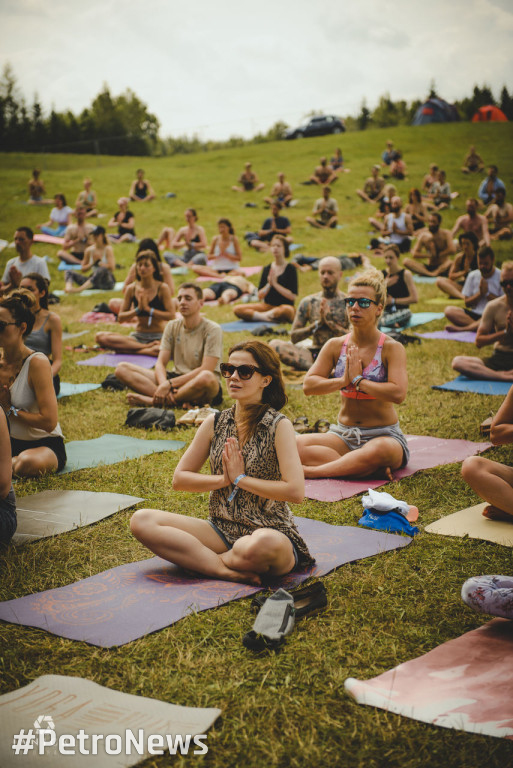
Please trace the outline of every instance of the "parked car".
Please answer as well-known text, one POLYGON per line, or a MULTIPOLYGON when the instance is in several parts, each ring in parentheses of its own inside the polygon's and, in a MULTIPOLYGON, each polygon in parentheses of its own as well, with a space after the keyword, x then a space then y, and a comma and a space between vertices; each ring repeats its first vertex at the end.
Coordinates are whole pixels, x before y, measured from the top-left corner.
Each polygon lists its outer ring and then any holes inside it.
POLYGON ((294 139, 312 136, 316 136, 330 134, 337 134, 345 132, 345 126, 343 121, 338 117, 331 115, 319 116, 311 118, 309 122, 304 125, 294 129, 290 129, 285 136, 286 139, 294 139))

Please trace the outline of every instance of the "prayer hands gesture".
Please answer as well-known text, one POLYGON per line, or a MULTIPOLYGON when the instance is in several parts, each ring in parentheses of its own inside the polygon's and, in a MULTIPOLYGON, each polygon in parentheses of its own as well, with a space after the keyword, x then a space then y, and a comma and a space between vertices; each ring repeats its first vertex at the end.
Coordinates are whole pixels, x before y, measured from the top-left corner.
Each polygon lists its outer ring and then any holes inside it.
POLYGON ((357 346, 353 344, 349 344, 347 350, 347 374, 350 383, 354 377, 362 374, 363 369, 363 365, 361 360, 359 356, 359 350, 357 346))
POLYGON ((233 483, 237 477, 245 472, 245 466, 243 457, 239 447, 237 439, 234 437, 229 437, 226 441, 222 456, 223 470, 226 477, 228 477, 230 483, 233 483))
POLYGON ((138 286, 137 286, 135 290, 135 297, 137 298, 139 309, 143 311, 149 312, 150 307, 149 306, 148 297, 144 290, 138 286))
POLYGON ((327 317, 329 313, 330 308, 327 300, 324 296, 321 300, 320 307, 320 322, 325 325, 327 317))

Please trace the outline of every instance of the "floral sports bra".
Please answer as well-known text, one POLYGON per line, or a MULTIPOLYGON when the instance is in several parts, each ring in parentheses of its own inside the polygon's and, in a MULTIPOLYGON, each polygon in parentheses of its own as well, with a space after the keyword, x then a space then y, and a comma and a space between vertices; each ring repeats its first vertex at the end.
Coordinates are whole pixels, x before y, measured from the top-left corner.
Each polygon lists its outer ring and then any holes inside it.
MULTIPOLYGON (((387 370, 385 365, 382 360, 382 351, 386 338, 386 334, 381 333, 379 339, 377 348, 373 358, 367 367, 365 367, 362 372, 364 379, 377 382, 387 382, 387 370)), ((343 377, 346 369, 347 348, 350 338, 350 334, 344 340, 339 358, 336 365, 334 373, 334 378, 339 378, 343 377)), ((361 391, 357 391, 354 385, 351 383, 341 390, 341 395, 345 397, 356 399, 376 399, 376 398, 361 391)))

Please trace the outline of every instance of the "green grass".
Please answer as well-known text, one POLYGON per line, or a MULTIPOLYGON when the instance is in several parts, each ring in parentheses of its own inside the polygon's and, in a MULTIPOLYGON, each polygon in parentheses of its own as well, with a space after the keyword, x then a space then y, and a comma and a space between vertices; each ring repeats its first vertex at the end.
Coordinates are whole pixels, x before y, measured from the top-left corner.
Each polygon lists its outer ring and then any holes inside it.
MULTIPOLYGON (((463 580, 476 573, 511 573, 511 550, 486 542, 421 534, 408 548, 344 566, 324 579, 330 599, 327 612, 299 624, 280 654, 255 657, 242 647, 241 636, 253 623, 247 600, 189 617, 171 627, 114 650, 99 649, 29 628, 0 624, 0 693, 11 691, 46 673, 79 675, 120 690, 185 705, 220 707, 224 713, 208 734, 208 756, 182 759, 180 764, 212 766, 347 766, 353 768, 505 766, 512 759, 510 742, 437 728, 354 703, 343 691, 345 677, 369 678, 478 626, 487 620, 466 608, 458 597, 463 580)), ((73 203, 84 176, 92 175, 101 210, 111 216, 119 196, 126 193, 137 166, 143 165, 159 196, 153 204, 134 206, 138 236, 156 236, 163 225, 182 226, 184 208, 195 207, 210 239, 220 216, 231 218, 239 235, 258 227, 265 216, 260 195, 244 196, 229 192, 245 161, 250 159, 268 191, 279 170, 285 171, 300 202, 290 213, 296 242, 303 242, 305 254, 324 255, 363 250, 369 239, 366 219, 374 209, 358 201, 354 194, 390 136, 403 151, 409 170, 409 180, 396 184, 404 198, 410 186, 418 186, 430 162, 438 162, 461 195, 443 218, 448 227, 463 212, 465 199, 477 192, 478 178, 460 175, 459 168, 468 146, 475 142, 485 161, 499 164, 500 176, 510 189, 513 180, 512 131, 510 125, 452 125, 353 134, 162 159, 53 155, 3 155, 0 176, 0 237, 10 240, 17 225, 42 223, 49 211, 22 205, 31 168, 41 166, 49 193, 64 192, 73 203), (343 231, 316 232, 303 223, 319 191, 298 183, 309 176, 320 155, 329 154, 340 142, 351 174, 344 174, 332 190, 340 205, 343 231), (242 206, 249 198, 260 204, 256 210, 242 206), (175 200, 162 197, 169 190, 177 193, 175 200)), ((67 584, 117 565, 146 557, 148 553, 130 536, 128 511, 81 530, 0 554, 2 601, 67 584)), ((452 379, 451 356, 469 351, 468 345, 428 341, 407 348, 410 393, 398 410, 404 432, 479 440, 479 423, 501 403, 501 398, 433 391, 430 385, 452 379)), ((170 453, 15 485, 19 497, 47 488, 119 491, 146 497, 145 505, 204 517, 207 513, 207 496, 173 493, 170 480, 180 454, 170 453)), ((392 493, 420 507, 420 527, 478 500, 461 479, 459 464, 419 473, 396 484, 392 493)), ((161 438, 123 427, 127 408, 124 394, 98 390, 60 402, 60 420, 67 440, 92 438, 110 432, 161 438)), ((359 497, 339 503, 328 504, 305 500, 294 513, 336 524, 356 525, 362 507, 359 497)), ((300 389, 290 388, 286 415, 336 418, 338 397, 305 398, 300 389)), ((64 298, 58 308, 67 331, 89 329, 76 343, 93 341, 95 329, 79 324, 79 317, 97 301, 89 297, 64 298)), ((61 377, 68 381, 102 381, 108 369, 76 367, 77 354, 67 351, 61 377)), ((56 269, 55 247, 37 245, 33 252, 52 256, 52 287, 62 287, 64 277, 56 269)), ((421 284, 419 310, 440 310, 425 302, 438 294, 434 286, 421 284)), ((316 274, 300 274, 300 296, 317 291, 316 274)), ((116 260, 126 269, 133 259, 134 246, 116 247, 116 260)), ((229 308, 208 309, 209 316, 220 322, 232 318, 229 308)), ((510 448, 495 448, 487 455, 502 462, 510 462, 510 448)), ((500 261, 511 257, 512 246, 502 242, 495 250, 500 261)), ((246 265, 266 261, 243 246, 246 265)), ((148 767, 169 765, 168 757, 147 760, 148 767)), ((193 429, 170 433, 191 442, 193 429)), ((243 333, 225 336, 225 352, 243 333)), ((0 254, 0 267, 13 253, 7 250, 0 254)))

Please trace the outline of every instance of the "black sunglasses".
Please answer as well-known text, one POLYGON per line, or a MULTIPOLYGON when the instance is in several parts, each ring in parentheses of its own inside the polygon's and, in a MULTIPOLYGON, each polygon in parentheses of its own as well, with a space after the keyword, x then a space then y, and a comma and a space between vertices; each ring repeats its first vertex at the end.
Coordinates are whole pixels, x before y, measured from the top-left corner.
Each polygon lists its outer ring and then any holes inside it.
POLYGON ((510 279, 506 280, 500 281, 500 285, 502 288, 511 287, 513 286, 513 279, 510 279))
POLYGON ((12 322, 0 321, 0 332, 3 332, 7 326, 12 325, 17 325, 17 323, 16 322, 12 322))
POLYGON ((221 373, 224 378, 231 378, 236 371, 241 380, 249 380, 253 375, 256 372, 263 374, 263 371, 256 366, 247 364, 244 364, 237 366, 227 363, 221 363, 220 368, 221 373))
POLYGON ((371 303, 372 303, 378 306, 379 304, 378 302, 369 298, 365 297, 359 298, 346 298, 345 301, 349 307, 353 307, 357 303, 360 308, 369 308, 371 303))

